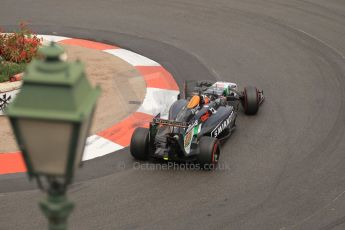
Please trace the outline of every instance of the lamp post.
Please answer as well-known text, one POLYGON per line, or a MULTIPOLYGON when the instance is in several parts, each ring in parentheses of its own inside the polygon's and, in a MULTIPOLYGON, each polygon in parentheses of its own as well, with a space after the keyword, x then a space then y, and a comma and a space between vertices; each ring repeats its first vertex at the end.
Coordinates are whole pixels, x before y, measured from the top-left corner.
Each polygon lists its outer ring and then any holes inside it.
POLYGON ((25 162, 29 179, 36 179, 39 187, 48 194, 47 199, 40 202, 40 206, 49 221, 49 230, 62 230, 66 229, 67 218, 73 208, 73 204, 66 197, 66 191, 73 178, 74 171, 81 163, 85 143, 90 127, 97 99, 100 93, 100 89, 91 86, 85 75, 83 63, 78 62, 68 63, 60 59, 65 50, 54 43, 49 44, 51 45, 40 48, 39 52, 42 58, 32 61, 27 67, 21 91, 6 111, 25 162))

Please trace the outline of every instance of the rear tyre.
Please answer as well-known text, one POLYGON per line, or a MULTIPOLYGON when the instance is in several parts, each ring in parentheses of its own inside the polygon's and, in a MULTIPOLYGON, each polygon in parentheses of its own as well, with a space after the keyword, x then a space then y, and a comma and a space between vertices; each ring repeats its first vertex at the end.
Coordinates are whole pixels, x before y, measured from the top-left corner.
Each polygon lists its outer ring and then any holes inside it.
POLYGON ((220 154, 220 150, 219 141, 218 139, 207 136, 203 136, 200 140, 199 145, 199 154, 197 155, 197 159, 203 169, 208 170, 213 170, 216 168, 219 158, 220 154))
POLYGON ((132 136, 130 146, 130 150, 131 154, 135 159, 140 160, 147 160, 149 157, 149 131, 148 129, 139 127, 140 128, 136 128, 132 136))
POLYGON ((258 112, 259 106, 259 96, 258 91, 256 87, 249 86, 244 88, 242 105, 243 105, 244 110, 245 114, 250 115, 254 115, 258 112))

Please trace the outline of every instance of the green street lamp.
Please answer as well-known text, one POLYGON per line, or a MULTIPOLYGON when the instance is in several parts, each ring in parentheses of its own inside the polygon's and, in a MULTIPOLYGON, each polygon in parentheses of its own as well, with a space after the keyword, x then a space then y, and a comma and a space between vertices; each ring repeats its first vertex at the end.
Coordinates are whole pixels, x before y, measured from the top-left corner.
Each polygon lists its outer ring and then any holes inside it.
POLYGON ((40 207, 49 220, 49 230, 61 230, 66 229, 67 218, 73 207, 73 203, 68 201, 65 194, 68 186, 72 181, 75 168, 81 164, 85 143, 90 127, 97 99, 100 93, 100 89, 91 86, 85 75, 83 64, 79 62, 67 63, 60 58, 65 51, 59 46, 52 42, 49 46, 41 47, 39 51, 42 58, 32 61, 27 67, 22 88, 14 101, 7 109, 7 114, 10 119, 11 124, 26 165, 30 179, 35 178, 40 188, 48 193, 48 198, 40 203, 40 207))

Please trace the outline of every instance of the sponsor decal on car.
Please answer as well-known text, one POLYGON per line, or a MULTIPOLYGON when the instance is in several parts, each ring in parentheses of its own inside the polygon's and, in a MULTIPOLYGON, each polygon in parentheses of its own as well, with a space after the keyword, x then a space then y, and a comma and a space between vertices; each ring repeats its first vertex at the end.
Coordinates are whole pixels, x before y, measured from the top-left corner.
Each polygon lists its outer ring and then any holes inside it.
POLYGON ((215 129, 211 132, 211 137, 216 137, 221 133, 229 126, 232 121, 234 112, 232 111, 228 118, 227 118, 217 125, 215 129))
POLYGON ((184 146, 185 148, 189 146, 191 142, 192 138, 192 136, 193 132, 191 131, 185 135, 184 142, 184 146))
POLYGON ((188 123, 186 122, 180 122, 172 120, 168 120, 157 118, 153 118, 153 122, 157 124, 169 126, 173 126, 185 128, 188 127, 188 123))
POLYGON ((200 132, 202 124, 199 124, 198 120, 193 121, 191 124, 188 128, 184 137, 184 148, 186 153, 189 154, 190 152, 191 144, 194 137, 195 136, 200 132))
POLYGON ((190 132, 189 130, 188 134, 187 132, 184 138, 184 148, 186 153, 189 154, 190 152, 191 145, 193 137, 193 133, 194 133, 192 129, 190 132))
POLYGON ((190 124, 187 129, 186 132, 187 133, 191 130, 196 126, 197 126, 199 122, 197 121, 199 120, 194 120, 196 121, 191 121, 190 124))

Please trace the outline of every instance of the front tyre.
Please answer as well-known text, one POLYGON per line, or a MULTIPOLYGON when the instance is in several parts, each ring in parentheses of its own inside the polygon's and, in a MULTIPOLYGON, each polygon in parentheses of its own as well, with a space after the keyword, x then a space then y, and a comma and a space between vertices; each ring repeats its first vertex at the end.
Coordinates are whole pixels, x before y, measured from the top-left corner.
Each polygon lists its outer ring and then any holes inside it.
POLYGON ((147 160, 149 157, 149 131, 147 128, 143 128, 139 127, 140 128, 136 128, 132 136, 130 146, 130 150, 131 154, 135 159, 140 160, 147 160))
POLYGON ((200 140, 199 145, 199 154, 197 155, 197 159, 203 169, 208 170, 212 170, 216 168, 219 158, 220 154, 220 150, 219 141, 218 139, 207 136, 203 136, 200 140))
POLYGON ((242 104, 244 109, 245 114, 250 115, 254 115, 258 112, 259 106, 259 93, 256 87, 249 86, 244 88, 242 104))

